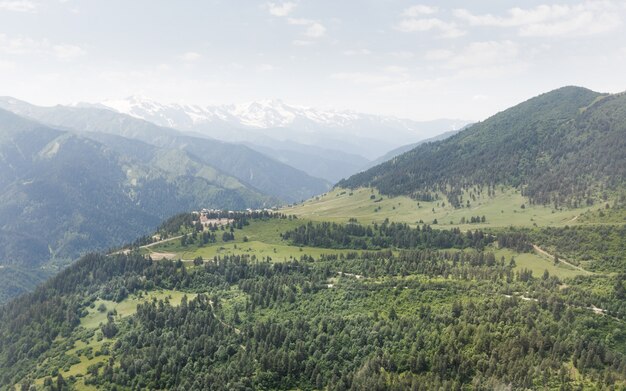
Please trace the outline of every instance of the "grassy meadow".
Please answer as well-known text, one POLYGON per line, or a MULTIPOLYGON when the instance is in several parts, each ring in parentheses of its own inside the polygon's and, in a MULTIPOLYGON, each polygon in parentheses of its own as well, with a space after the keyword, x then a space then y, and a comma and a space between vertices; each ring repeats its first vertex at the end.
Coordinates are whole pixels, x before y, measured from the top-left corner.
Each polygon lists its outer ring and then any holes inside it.
MULTIPOLYGON (((381 196, 376 189, 362 188, 353 190, 338 188, 302 203, 283 208, 282 213, 292 214, 302 218, 319 221, 345 222, 354 217, 364 224, 383 221, 387 218, 392 221, 415 224, 420 221, 431 224, 437 219, 437 225, 443 228, 459 227, 464 230, 488 227, 506 227, 510 226, 527 227, 558 226, 579 223, 577 217, 593 208, 585 208, 557 210, 549 206, 537 205, 529 205, 528 200, 517 191, 512 189, 498 189, 495 196, 489 197, 484 192, 476 197, 476 201, 470 201, 470 207, 456 209, 445 202, 445 196, 438 201, 429 202, 417 201, 405 196, 395 197, 381 196), (467 221, 476 216, 485 216, 487 222, 478 224, 460 223, 463 218, 467 221)), ((465 194, 464 199, 470 198, 465 194)))

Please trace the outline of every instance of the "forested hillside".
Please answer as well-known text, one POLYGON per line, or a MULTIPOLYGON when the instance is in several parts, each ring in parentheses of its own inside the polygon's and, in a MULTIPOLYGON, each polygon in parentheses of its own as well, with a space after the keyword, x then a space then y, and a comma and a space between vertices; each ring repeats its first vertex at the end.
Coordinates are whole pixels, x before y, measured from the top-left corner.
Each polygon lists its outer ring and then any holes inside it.
POLYGON ((36 281, 55 268, 48 265, 47 272, 40 270, 40 266, 52 260, 57 265, 66 263, 88 250, 103 249, 124 243, 129 239, 150 232, 165 218, 178 212, 204 207, 239 208, 272 206, 278 201, 244 185, 236 179, 208 166, 179 150, 164 151, 142 143, 120 138, 111 143, 112 148, 101 143, 72 133, 53 129, 0 109, 0 265, 12 266, 2 270, 1 278, 3 282, 0 297, 21 292, 16 282, 24 281, 24 288, 31 286, 25 278, 30 269, 36 281))
POLYGON ((0 98, 0 106, 5 109, 52 126, 85 133, 85 137, 91 137, 92 132, 109 134, 139 141, 166 150, 181 150, 193 155, 194 159, 214 168, 265 194, 273 196, 282 201, 291 202, 303 200, 327 190, 330 185, 324 180, 312 177, 303 172, 254 150, 244 145, 229 143, 205 137, 197 137, 185 134, 173 129, 159 126, 146 121, 105 109, 61 106, 43 107, 33 105, 11 98, 0 98))
POLYGON ((579 87, 565 87, 536 97, 504 111, 445 140, 421 145, 411 151, 378 166, 340 182, 338 186, 351 188, 371 186, 388 195, 409 195, 419 199, 429 200, 437 192, 445 194, 453 205, 460 206, 463 190, 476 185, 484 186, 484 191, 491 192, 494 186, 505 185, 519 188, 532 203, 577 206, 586 205, 598 200, 604 194, 623 187, 626 176, 626 94, 604 95, 579 87))
MULTIPOLYGON (((427 226, 417 230, 391 223, 369 229, 354 222, 347 225, 308 224, 284 215, 230 215, 227 225, 203 227, 193 223, 192 213, 175 217, 162 226, 160 234, 185 234, 186 241, 175 236, 170 242, 117 255, 88 255, 34 291, 0 308, 0 386, 49 390, 95 388, 218 390, 247 389, 415 390, 454 389, 611 389, 626 386, 626 334, 621 326, 626 319, 624 275, 580 274, 573 279, 546 272, 536 274, 520 265, 529 255, 532 234, 508 230, 495 235, 434 230, 427 226), (236 252, 184 261, 153 261, 145 253, 180 249, 181 253, 224 249, 232 239, 230 235, 204 242, 201 237, 216 230, 233 234, 236 252), (311 246, 349 247, 356 238, 365 238, 363 251, 328 249, 314 257, 311 246), (300 256, 282 260, 275 259, 282 236, 300 256), (260 240, 274 246, 274 251, 263 255, 256 243, 260 240), (258 249, 249 254, 247 246, 258 249)), ((544 232, 558 242, 564 233, 544 232)))

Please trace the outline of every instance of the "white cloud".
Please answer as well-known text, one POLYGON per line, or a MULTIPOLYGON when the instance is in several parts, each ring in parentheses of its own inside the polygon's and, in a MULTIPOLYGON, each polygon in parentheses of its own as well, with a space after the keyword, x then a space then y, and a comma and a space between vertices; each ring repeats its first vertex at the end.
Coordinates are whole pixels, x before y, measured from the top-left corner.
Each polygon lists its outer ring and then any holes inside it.
POLYGON ((393 74, 406 75, 408 71, 408 68, 400 66, 394 65, 389 65, 391 66, 386 66, 384 69, 385 72, 393 74))
POLYGON ((425 5, 415 5, 404 10, 402 14, 403 16, 408 17, 416 17, 422 15, 429 15, 434 14, 438 12, 438 8, 425 5))
POLYGON ((355 49, 345 50, 343 53, 344 55, 349 56, 366 55, 370 55, 371 53, 371 51, 367 49, 362 48, 360 49, 355 49))
POLYGON ((449 50, 445 49, 435 49, 427 51, 424 57, 428 60, 433 61, 446 60, 452 57, 453 56, 453 52, 449 50))
POLYGON ((25 54, 32 53, 36 51, 40 50, 41 44, 29 38, 11 38, 4 34, 0 34, 0 52, 7 54, 25 54))
POLYGON ((81 56, 85 54, 85 51, 80 47, 75 45, 65 44, 58 45, 54 45, 52 48, 54 55, 58 58, 62 60, 68 60, 76 58, 81 56))
POLYGON ((296 3, 292 2, 285 2, 283 3, 268 3, 267 6, 269 13, 274 16, 280 17, 284 17, 289 15, 296 7, 296 3))
POLYGON ((316 42, 309 40, 293 40, 292 43, 295 46, 308 46, 313 44, 316 42))
POLYGON ((13 62, 8 61, 0 60, 0 71, 6 71, 13 70, 16 68, 16 64, 13 62))
POLYGON ((276 69, 277 68, 270 64, 261 64, 255 69, 260 72, 268 72, 272 71, 276 69))
POLYGON ((438 18, 407 18, 400 21, 395 27, 398 30, 404 32, 418 32, 439 31, 442 37, 449 38, 456 38, 465 35, 465 31, 459 28, 455 22, 446 22, 438 18))
POLYGON ((307 27, 305 34, 307 36, 313 38, 318 38, 324 36, 326 32, 326 28, 321 24, 317 22, 315 22, 307 27))
POLYGON ((347 81, 356 84, 384 84, 392 82, 396 79, 395 78, 385 73, 373 72, 341 72, 339 73, 335 73, 331 75, 331 78, 336 80, 347 81))
POLYGON ((295 25, 306 26, 306 29, 303 34, 309 38, 319 38, 324 36, 326 32, 326 27, 319 22, 314 20, 299 18, 288 18, 288 24, 295 25))
POLYGON ((395 52, 391 52, 390 55, 399 59, 410 59, 415 57, 415 55, 413 52, 407 51, 397 51, 395 52))
POLYGON ((37 7, 32 1, 24 0, 6 0, 4 1, 0 1, 0 10, 3 10, 19 12, 34 12, 37 7))
POLYGON ((389 65, 377 71, 371 72, 341 72, 330 75, 332 79, 350 82, 354 84, 382 86, 389 84, 398 83, 408 80, 410 77, 408 68, 394 65, 389 65))
POLYGON ((475 42, 471 43, 457 53, 450 57, 445 66, 451 69, 486 68, 490 67, 510 64, 518 61, 520 52, 520 48, 517 43, 510 41, 486 41, 484 42, 475 42))
POLYGON ((196 52, 190 51, 191 52, 187 52, 180 56, 180 57, 183 61, 190 62, 196 61, 202 57, 201 54, 200 54, 196 52))
POLYGON ((85 50, 78 46, 70 44, 52 44, 47 40, 37 40, 27 37, 12 38, 4 34, 0 34, 0 53, 4 53, 10 55, 43 55, 52 56, 62 60, 70 60, 85 54, 85 50))
POLYGON ((621 26, 624 7, 619 7, 616 2, 600 0, 587 1, 574 5, 540 5, 536 7, 525 9, 517 7, 508 10, 504 16, 489 14, 476 15, 465 9, 456 9, 453 14, 460 20, 474 26, 481 26, 511 28, 517 28, 519 36, 540 37, 573 36, 591 35, 611 31, 621 26))

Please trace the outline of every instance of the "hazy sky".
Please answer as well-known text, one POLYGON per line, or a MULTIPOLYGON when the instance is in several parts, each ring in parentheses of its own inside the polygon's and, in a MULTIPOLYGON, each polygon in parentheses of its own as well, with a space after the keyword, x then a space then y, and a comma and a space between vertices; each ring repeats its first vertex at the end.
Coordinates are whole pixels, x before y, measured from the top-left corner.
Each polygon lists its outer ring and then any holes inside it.
POLYGON ((452 118, 481 119, 532 96, 565 85, 579 85, 603 92, 626 91, 626 1, 512 1, 502 0, 480 1, 327 0, 259 1, 237 0, 0 0, 0 95, 9 95, 40 104, 107 100, 139 93, 163 102, 215 104, 274 98, 293 104, 387 114, 417 119, 452 118))

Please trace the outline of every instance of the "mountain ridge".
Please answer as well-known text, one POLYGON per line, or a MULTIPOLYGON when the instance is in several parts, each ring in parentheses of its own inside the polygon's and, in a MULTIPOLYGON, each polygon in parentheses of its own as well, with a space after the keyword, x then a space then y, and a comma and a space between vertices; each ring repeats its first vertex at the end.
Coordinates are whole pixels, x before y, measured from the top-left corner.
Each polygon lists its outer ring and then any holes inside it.
POLYGON ((316 178, 243 145, 234 144, 210 138, 189 136, 177 130, 164 127, 124 114, 117 113, 111 110, 90 107, 84 108, 63 106, 45 107, 37 106, 12 98, 0 98, 0 107, 61 129, 83 132, 88 136, 89 132, 106 133, 138 140, 165 149, 182 149, 194 155, 206 164, 213 166, 249 185, 265 193, 287 202, 299 201, 329 189, 330 184, 322 179, 316 178))
POLYGON ((338 183, 340 187, 374 186, 387 195, 409 195, 419 198, 437 192, 444 193, 452 204, 459 206, 462 189, 473 186, 491 186, 502 184, 521 188, 531 202, 579 205, 592 201, 591 193, 598 195, 604 185, 615 187, 619 178, 625 175, 626 157, 624 157, 626 124, 625 96, 600 94, 584 88, 569 86, 539 95, 476 124, 445 140, 421 145, 414 149, 387 162, 338 183))
POLYGON ((237 142, 266 142, 288 141, 332 149, 337 149, 338 142, 342 146, 341 150, 360 155, 372 160, 394 148, 436 135, 447 130, 458 128, 466 125, 469 121, 443 119, 428 121, 416 121, 394 117, 345 111, 322 110, 301 106, 289 105, 279 100, 268 100, 227 105, 209 106, 172 104, 163 104, 144 97, 131 96, 127 99, 94 103, 76 103, 76 107, 104 107, 164 126, 205 135, 226 141, 237 142))
MULTIPOLYGON (((125 243, 129 237, 137 237, 149 233, 165 218, 183 211, 205 207, 236 209, 252 207, 271 207, 280 202, 204 163, 181 149, 165 150, 118 136, 58 130, 0 109, 0 226, 0 265, 11 266, 3 271, 3 279, 13 272, 21 278, 29 273, 38 280, 44 266, 50 271, 66 264, 87 251, 102 250, 125 243)), ((19 287, 3 286, 0 290, 0 298, 20 292, 19 287)))

